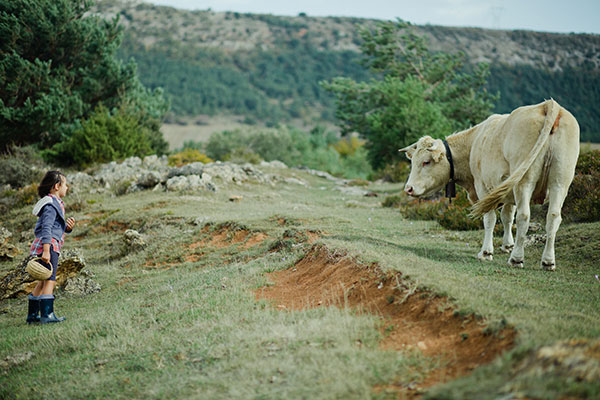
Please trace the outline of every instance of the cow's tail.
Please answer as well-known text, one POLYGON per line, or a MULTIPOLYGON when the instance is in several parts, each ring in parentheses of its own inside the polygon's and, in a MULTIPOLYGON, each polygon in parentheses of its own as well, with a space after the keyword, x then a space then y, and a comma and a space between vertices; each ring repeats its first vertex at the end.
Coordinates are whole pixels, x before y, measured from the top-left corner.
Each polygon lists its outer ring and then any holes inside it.
POLYGON ((507 179, 483 198, 472 206, 471 215, 475 217, 481 216, 486 213, 497 208, 509 194, 511 194, 514 188, 522 179, 539 155, 550 135, 560 110, 560 105, 551 99, 546 102, 546 116, 544 125, 533 148, 530 153, 528 158, 523 161, 507 179))

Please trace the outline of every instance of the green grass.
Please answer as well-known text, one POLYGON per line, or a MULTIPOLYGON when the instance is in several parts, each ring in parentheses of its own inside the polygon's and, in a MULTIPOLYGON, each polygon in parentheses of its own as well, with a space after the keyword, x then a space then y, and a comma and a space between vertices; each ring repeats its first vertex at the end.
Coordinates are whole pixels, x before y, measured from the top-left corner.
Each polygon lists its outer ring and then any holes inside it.
MULTIPOLYGON (((450 232, 429 221, 408 221, 395 210, 380 207, 381 198, 359 198, 343 194, 327 181, 296 171, 288 171, 311 183, 308 188, 280 183, 273 187, 254 184, 224 187, 218 193, 167 193, 145 192, 116 197, 93 195, 74 216, 80 221, 88 217, 87 226, 79 225, 64 247, 80 249, 103 289, 100 293, 83 297, 68 296, 57 291, 56 311, 68 321, 52 326, 26 326, 26 298, 3 301, 0 308, 0 359, 29 351, 35 354, 29 361, 0 372, 0 398, 240 398, 271 399, 298 398, 394 398, 395 394, 374 391, 375 385, 404 384, 420 380, 439 362, 412 351, 398 352, 382 350, 378 344, 381 337, 379 318, 344 309, 328 308, 289 312, 256 298, 253 291, 269 283, 265 273, 290 267, 310 248, 295 232, 313 230, 326 233, 319 241, 333 249, 344 249, 364 262, 377 262, 386 270, 399 270, 419 285, 450 297, 461 312, 480 314, 496 325, 505 320, 519 330, 517 347, 491 364, 429 393, 432 398, 496 398, 512 391, 528 397, 553 398, 569 395, 591 398, 600 396, 600 385, 568 381, 568 377, 518 376, 512 371, 531 350, 568 338, 600 338, 600 283, 593 276, 600 273, 600 223, 561 226, 556 246, 557 272, 542 272, 538 266, 543 244, 526 248, 526 268, 520 271, 506 266, 507 255, 497 253, 493 262, 483 263, 475 259, 482 240, 482 231, 450 232), (223 224, 269 235, 260 245, 244 249, 242 244, 220 248, 188 247, 192 243, 210 239, 223 224), (122 232, 128 226, 144 234, 148 246, 139 253, 123 255, 122 232), (242 202, 228 202, 230 195, 243 195, 242 202), (186 261, 186 255, 198 254, 197 261, 186 261), (193 224, 199 218, 210 226, 193 224), (278 240, 287 246, 274 246, 278 240)), ((22 229, 32 229, 35 221, 28 208, 9 211, 0 222, 19 237, 22 229)), ((392 193, 397 185, 370 185, 369 190, 392 193)), ((15 262, 2 262, 0 273, 14 267, 15 262)))

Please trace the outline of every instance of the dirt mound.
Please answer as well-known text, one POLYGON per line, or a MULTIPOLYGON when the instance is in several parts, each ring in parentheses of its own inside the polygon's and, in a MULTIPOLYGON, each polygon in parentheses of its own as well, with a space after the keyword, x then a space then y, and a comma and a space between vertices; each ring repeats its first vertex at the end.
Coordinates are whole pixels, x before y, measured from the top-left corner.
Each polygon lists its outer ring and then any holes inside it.
POLYGON ((256 296, 272 300, 278 308, 294 310, 320 306, 346 306, 381 315, 383 319, 382 328, 385 332, 381 346, 387 349, 400 350, 410 348, 420 349, 425 356, 442 358, 441 367, 433 371, 420 385, 405 387, 391 387, 379 388, 397 390, 406 395, 419 393, 421 389, 464 375, 476 367, 490 362, 502 352, 513 345, 517 332, 510 327, 500 326, 494 329, 484 326, 484 322, 471 315, 465 316, 456 311, 446 298, 438 296, 426 290, 417 289, 401 277, 401 273, 384 273, 377 264, 361 265, 345 253, 332 252, 322 245, 315 245, 304 258, 287 270, 272 273, 268 276, 276 285, 258 289, 256 296))

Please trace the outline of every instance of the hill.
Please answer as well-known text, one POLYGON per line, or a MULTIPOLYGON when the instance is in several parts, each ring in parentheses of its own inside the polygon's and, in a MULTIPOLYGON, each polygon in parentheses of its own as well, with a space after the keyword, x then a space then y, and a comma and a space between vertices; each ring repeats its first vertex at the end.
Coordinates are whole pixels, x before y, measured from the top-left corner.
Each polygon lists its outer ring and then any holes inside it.
POLYGON ((496 253, 493 261, 481 262, 475 256, 484 231, 447 231, 434 221, 407 220, 395 209, 380 206, 383 195, 398 192, 398 184, 374 183, 363 186, 316 171, 292 169, 278 162, 252 166, 220 163, 168 167, 165 158, 149 157, 102 165, 92 171, 67 174, 72 191, 66 199, 66 213, 78 222, 66 239, 58 269, 56 313, 68 320, 53 326, 26 326, 28 283, 15 289, 14 278, 27 255, 36 218, 26 203, 26 192, 0 193, 0 251, 11 246, 22 254, 0 260, 0 398, 197 398, 220 399, 273 398, 395 398, 494 399, 502 398, 589 399, 600 397, 600 314, 596 311, 600 298, 598 275, 600 222, 582 224, 562 223, 556 241, 557 271, 544 273, 538 265, 546 241, 540 231, 528 234, 525 269, 507 267, 508 254, 496 253), (67 277, 66 261, 76 254, 81 273, 67 277), (26 383, 50 382, 43 386, 26 383))
MULTIPOLYGON (((123 59, 134 58, 138 65, 140 77, 144 84, 151 87, 163 87, 171 100, 174 121, 183 116, 226 114, 244 115, 247 123, 265 122, 271 124, 295 119, 314 122, 334 120, 335 105, 331 96, 319 86, 319 82, 338 76, 348 76, 359 81, 371 77, 361 66, 359 27, 373 26, 377 21, 368 19, 337 17, 311 17, 303 14, 293 17, 203 10, 189 11, 134 1, 106 0, 98 3, 97 12, 108 17, 119 16, 125 32, 120 54, 123 59)), ((501 94, 495 112, 508 112, 521 105, 535 103, 551 97, 573 112, 582 126, 582 140, 599 142, 600 105, 600 35, 569 34, 444 27, 427 25, 414 27, 417 33, 427 36, 432 50, 450 52, 464 51, 471 63, 486 62, 492 66, 487 89, 501 94)))

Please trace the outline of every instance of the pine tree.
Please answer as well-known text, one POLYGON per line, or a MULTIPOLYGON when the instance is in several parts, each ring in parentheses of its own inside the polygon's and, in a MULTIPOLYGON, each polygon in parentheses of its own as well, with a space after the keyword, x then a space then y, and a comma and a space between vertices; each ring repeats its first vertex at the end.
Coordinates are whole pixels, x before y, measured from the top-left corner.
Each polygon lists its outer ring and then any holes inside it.
POLYGON ((366 146, 370 162, 374 168, 380 168, 399 159, 398 149, 407 145, 424 135, 439 137, 478 123, 490 114, 495 98, 484 89, 489 68, 482 64, 470 72, 466 71, 464 54, 433 53, 428 50, 426 40, 413 32, 409 23, 399 22, 382 22, 373 30, 365 29, 361 31, 363 42, 361 49, 365 57, 363 64, 373 72, 373 78, 368 82, 359 82, 341 77, 323 83, 324 87, 336 95, 337 101, 336 117, 340 120, 343 133, 357 132, 367 139, 366 146))
MULTIPOLYGON (((136 65, 132 62, 125 64, 115 58, 115 53, 121 42, 121 29, 118 24, 118 18, 108 21, 89 13, 91 2, 87 0, 0 0, 0 152, 12 145, 36 144, 41 148, 49 148, 55 144, 68 139, 94 111, 100 105, 110 109, 119 109, 123 103, 136 104, 135 109, 154 108, 155 115, 153 121, 139 120, 153 126, 156 134, 160 134, 155 119, 156 115, 162 117, 168 108, 160 92, 150 92, 141 86, 136 75, 136 65), (151 105, 158 101, 159 106, 151 105)), ((165 147, 164 140, 159 138, 159 146, 165 147)))

